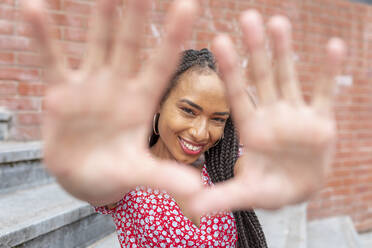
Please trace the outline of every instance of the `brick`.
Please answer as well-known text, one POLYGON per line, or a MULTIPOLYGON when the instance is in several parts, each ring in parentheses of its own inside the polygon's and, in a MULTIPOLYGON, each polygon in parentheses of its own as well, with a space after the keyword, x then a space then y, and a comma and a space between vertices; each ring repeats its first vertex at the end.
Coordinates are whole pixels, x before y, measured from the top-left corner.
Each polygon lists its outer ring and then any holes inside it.
POLYGON ((89 18, 87 17, 76 15, 75 15, 68 13, 51 13, 50 18, 51 23, 55 25, 66 26, 74 27, 87 28, 88 26, 88 22, 89 18))
POLYGON ((20 113, 16 115, 16 123, 19 125, 40 125, 42 121, 42 117, 41 113, 20 113))
POLYGON ((32 42, 31 39, 22 37, 7 36, 4 36, 0 37, 0 49, 4 50, 23 51, 36 51, 36 48, 35 43, 32 42))
POLYGON ((20 82, 18 86, 18 91, 19 95, 24 96, 44 96, 46 87, 45 84, 41 83, 28 83, 20 82))
POLYGON ((195 29, 202 30, 213 30, 214 26, 213 28, 213 22, 210 20, 206 18, 205 18, 202 17, 197 19, 195 25, 195 29))
POLYGON ((1 5, 0 8, 0 19, 10 20, 12 20, 10 21, 15 20, 15 10, 13 8, 6 6, 1 5))
POLYGON ((17 82, 13 81, 0 81, 0 96, 15 96, 17 93, 17 82))
POLYGON ((221 0, 214 0, 210 2, 210 7, 213 8, 220 8, 225 9, 234 10, 236 6, 235 1, 221 0))
POLYGON ((197 41, 200 42, 211 42, 214 38, 216 35, 215 33, 211 32, 198 32, 197 35, 197 41))
POLYGON ((65 0, 64 3, 63 9, 65 12, 82 15, 88 15, 90 14, 92 10, 92 6, 89 2, 85 2, 73 1, 65 0))
POLYGON ((39 71, 35 69, 28 69, 12 68, 8 68, 4 67, 6 68, 0 68, 0 79, 11 80, 31 81, 39 81, 40 79, 39 75, 39 71))
MULTIPOLYGON (((22 23, 16 26, 16 33, 21 36, 28 37, 33 37, 33 31, 31 25, 24 23, 22 23)), ((50 36, 52 39, 61 39, 61 31, 60 27, 54 26, 49 26, 49 30, 50 36)))
POLYGON ((87 31, 82 29, 76 28, 66 28, 63 33, 64 40, 71 41, 81 42, 85 42, 87 38, 87 31))
POLYGON ((45 0, 46 5, 47 9, 58 10, 62 9, 61 8, 61 0, 45 0))
POLYGON ((14 62, 14 53, 8 52, 0 52, 0 64, 10 64, 14 62))
POLYGON ((0 4, 10 5, 14 5, 14 0, 0 0, 0 4))
POLYGON ((20 141, 29 140, 27 141, 34 140, 40 140, 41 138, 41 130, 39 126, 18 126, 15 128, 14 129, 12 137, 15 140, 20 141))
POLYGON ((63 41, 58 43, 61 50, 65 55, 77 57, 82 57, 85 51, 85 44, 80 43, 63 41))
POLYGON ((8 21, 0 20, 0 35, 9 35, 14 33, 14 24, 8 21))
POLYGON ((214 25, 217 31, 220 32, 232 32, 236 31, 235 28, 234 24, 230 21, 227 21, 215 20, 214 25))
POLYGON ((41 57, 39 54, 19 53, 17 55, 17 64, 25 66, 41 67, 42 66, 42 62, 41 57))
POLYGON ((7 97, 9 98, 0 98, 0 106, 3 106, 12 111, 18 111, 22 110, 26 111, 31 110, 29 111, 36 110, 40 110, 40 101, 39 99, 21 98, 11 98, 7 97))
POLYGON ((196 45, 195 49, 200 50, 204 48, 208 48, 209 49, 211 48, 209 43, 203 42, 197 42, 196 45))

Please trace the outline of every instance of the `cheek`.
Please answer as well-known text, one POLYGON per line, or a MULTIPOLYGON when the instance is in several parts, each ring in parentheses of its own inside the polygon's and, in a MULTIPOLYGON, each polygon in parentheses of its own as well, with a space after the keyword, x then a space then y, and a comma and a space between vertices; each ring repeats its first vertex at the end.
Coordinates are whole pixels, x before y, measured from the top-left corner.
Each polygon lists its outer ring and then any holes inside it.
POLYGON ((159 120, 159 127, 160 135, 165 137, 161 137, 167 139, 169 135, 171 135, 175 133, 180 132, 185 129, 186 129, 187 124, 183 117, 176 113, 172 112, 173 113, 169 113, 166 115, 161 116, 159 120))

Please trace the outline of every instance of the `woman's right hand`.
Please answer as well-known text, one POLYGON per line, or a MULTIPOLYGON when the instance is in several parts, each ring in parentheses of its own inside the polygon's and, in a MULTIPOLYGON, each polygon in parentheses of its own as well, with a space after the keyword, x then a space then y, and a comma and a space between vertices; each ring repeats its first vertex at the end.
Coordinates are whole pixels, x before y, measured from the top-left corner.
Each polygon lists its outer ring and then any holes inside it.
POLYGON ((197 5, 193 0, 176 1, 172 6, 166 21, 164 38, 153 57, 145 64, 140 72, 136 72, 141 44, 144 38, 146 14, 151 7, 151 0, 130 0, 123 21, 119 21, 115 14, 115 0, 99 0, 89 37, 87 54, 83 60, 81 69, 74 71, 63 65, 63 55, 57 51, 51 39, 42 10, 42 2, 34 0, 26 3, 24 14, 33 28, 35 38, 40 47, 45 67, 46 80, 48 87, 45 98, 46 108, 43 126, 44 150, 45 165, 65 189, 74 196, 98 206, 107 204, 120 200, 126 192, 138 185, 145 185, 165 189, 174 194, 189 194, 200 188, 200 174, 189 167, 166 161, 159 162, 152 158, 148 149, 148 137, 153 115, 164 90, 177 65, 180 46, 191 33, 192 23, 196 17, 197 5))

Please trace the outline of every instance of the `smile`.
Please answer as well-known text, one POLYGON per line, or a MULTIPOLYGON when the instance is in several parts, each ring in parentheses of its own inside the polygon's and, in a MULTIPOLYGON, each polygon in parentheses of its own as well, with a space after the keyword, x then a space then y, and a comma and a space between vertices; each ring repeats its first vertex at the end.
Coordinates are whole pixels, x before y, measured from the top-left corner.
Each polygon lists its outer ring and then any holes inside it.
POLYGON ((204 145, 198 146, 190 143, 183 139, 179 137, 179 140, 182 148, 185 153, 191 155, 195 155, 200 153, 203 149, 204 145))

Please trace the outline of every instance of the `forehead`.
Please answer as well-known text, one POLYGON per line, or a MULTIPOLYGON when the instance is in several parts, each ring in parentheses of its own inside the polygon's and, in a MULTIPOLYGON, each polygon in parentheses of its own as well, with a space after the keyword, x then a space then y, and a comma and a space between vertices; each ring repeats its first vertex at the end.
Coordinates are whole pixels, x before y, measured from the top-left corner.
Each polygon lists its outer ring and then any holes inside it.
POLYGON ((222 81, 217 74, 213 71, 204 72, 196 71, 192 71, 184 74, 180 77, 178 82, 175 87, 170 93, 169 100, 179 100, 183 98, 190 100, 204 108, 209 109, 207 108, 219 109, 215 111, 225 111, 229 109, 227 100, 225 87, 222 81))

